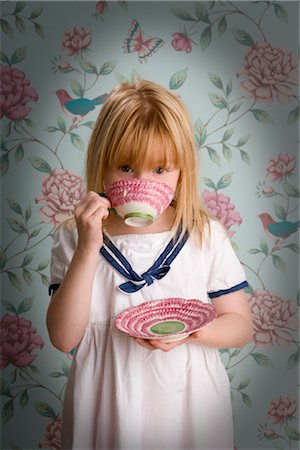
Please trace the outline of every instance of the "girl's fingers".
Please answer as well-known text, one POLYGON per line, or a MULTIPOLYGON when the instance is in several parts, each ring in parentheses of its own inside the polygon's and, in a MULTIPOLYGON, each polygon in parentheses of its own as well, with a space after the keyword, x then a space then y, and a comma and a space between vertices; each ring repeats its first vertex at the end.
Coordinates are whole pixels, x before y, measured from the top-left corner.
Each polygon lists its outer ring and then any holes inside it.
POLYGON ((85 197, 78 205, 75 210, 75 215, 76 219, 81 219, 85 220, 94 214, 96 210, 103 209, 102 217, 108 216, 108 209, 110 206, 110 201, 105 198, 100 197, 97 193, 93 192, 89 192, 85 197))

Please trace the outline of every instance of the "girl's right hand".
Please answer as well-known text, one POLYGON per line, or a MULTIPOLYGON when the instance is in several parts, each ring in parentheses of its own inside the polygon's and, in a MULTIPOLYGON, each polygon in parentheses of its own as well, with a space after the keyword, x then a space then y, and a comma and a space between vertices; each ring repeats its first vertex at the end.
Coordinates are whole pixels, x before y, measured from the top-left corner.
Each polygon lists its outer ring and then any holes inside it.
POLYGON ((109 213, 108 209, 111 205, 108 199, 100 196, 97 192, 90 191, 82 200, 75 209, 75 216, 78 233, 78 247, 87 250, 98 252, 100 247, 103 245, 103 240, 102 221, 108 217, 109 213))

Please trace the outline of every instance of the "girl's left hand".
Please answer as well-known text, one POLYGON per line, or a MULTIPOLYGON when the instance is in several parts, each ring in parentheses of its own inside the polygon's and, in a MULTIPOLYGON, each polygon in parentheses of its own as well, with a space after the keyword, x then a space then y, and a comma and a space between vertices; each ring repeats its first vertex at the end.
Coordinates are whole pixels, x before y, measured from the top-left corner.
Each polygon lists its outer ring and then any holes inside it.
POLYGON ((192 338, 188 337, 181 340, 173 342, 167 343, 161 341, 157 339, 150 340, 146 339, 134 338, 138 344, 145 348, 149 350, 160 350, 164 352, 168 352, 173 349, 179 345, 188 343, 191 339, 192 338))

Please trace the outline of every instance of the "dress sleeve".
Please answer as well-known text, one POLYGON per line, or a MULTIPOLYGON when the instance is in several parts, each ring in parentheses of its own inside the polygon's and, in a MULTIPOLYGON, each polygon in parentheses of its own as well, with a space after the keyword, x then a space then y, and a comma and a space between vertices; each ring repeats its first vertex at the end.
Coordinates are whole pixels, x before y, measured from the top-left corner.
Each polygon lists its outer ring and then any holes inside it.
POLYGON ((51 252, 50 275, 49 295, 58 288, 65 275, 73 255, 76 245, 76 240, 75 225, 66 224, 59 227, 55 232, 51 252))
POLYGON ((232 246, 226 231, 220 223, 214 222, 211 227, 211 232, 210 243, 208 251, 208 256, 209 266, 207 282, 207 290, 209 298, 215 298, 244 288, 248 286, 244 270, 232 246))

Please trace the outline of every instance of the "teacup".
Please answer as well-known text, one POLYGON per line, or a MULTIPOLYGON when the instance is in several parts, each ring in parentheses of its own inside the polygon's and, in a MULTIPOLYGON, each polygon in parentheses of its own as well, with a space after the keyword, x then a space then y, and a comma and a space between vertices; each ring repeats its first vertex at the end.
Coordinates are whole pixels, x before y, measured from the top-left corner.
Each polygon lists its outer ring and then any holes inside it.
POLYGON ((175 194, 174 190, 164 183, 148 179, 131 178, 116 181, 107 186, 106 191, 106 197, 110 200, 112 208, 114 208, 118 215, 123 218, 126 224, 135 227, 144 227, 152 224, 155 219, 169 206, 175 194))

